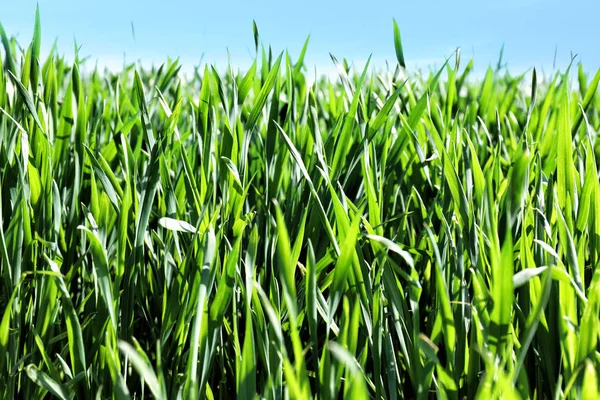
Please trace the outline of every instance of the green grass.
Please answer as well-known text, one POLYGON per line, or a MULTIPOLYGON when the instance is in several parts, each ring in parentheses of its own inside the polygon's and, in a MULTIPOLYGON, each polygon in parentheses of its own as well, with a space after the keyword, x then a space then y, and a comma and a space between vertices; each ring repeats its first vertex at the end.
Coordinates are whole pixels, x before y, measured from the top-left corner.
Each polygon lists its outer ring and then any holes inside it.
POLYGON ((32 44, 24 50, 0 28, 3 49, 0 81, 0 397, 10 399, 182 398, 350 398, 593 398, 598 396, 600 281, 600 182, 598 177, 600 98, 595 96, 600 74, 586 75, 582 66, 542 77, 534 70, 518 77, 490 67, 482 81, 472 78, 473 60, 464 66, 457 51, 440 70, 427 75, 406 69, 398 25, 392 25, 398 64, 381 73, 333 59, 341 71, 337 82, 324 78, 310 85, 303 61, 306 45, 298 58, 263 47, 255 24, 256 60, 248 71, 203 69, 183 80, 178 62, 169 61, 156 70, 128 64, 121 73, 94 70, 82 75, 79 56, 71 65, 55 52, 40 60, 41 27, 37 15, 32 44))

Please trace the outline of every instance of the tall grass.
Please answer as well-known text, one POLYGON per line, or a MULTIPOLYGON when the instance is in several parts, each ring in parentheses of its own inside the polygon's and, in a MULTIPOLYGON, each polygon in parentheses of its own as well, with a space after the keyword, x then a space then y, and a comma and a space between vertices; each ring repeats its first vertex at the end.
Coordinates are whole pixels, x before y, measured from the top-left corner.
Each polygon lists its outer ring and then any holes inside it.
POLYGON ((600 276, 600 182, 598 176, 600 101, 595 95, 600 75, 588 76, 581 67, 541 78, 535 72, 515 77, 491 67, 479 84, 471 76, 473 60, 463 67, 458 51, 432 75, 407 72, 398 27, 394 22, 394 45, 399 59, 393 70, 377 73, 336 61, 340 79, 308 83, 303 60, 306 44, 295 61, 288 52, 277 54, 262 45, 255 25, 256 59, 248 71, 216 70, 209 66, 182 80, 179 63, 170 61, 155 70, 127 64, 121 73, 94 70, 82 75, 79 57, 69 64, 55 51, 40 60, 41 26, 37 14, 32 44, 24 50, 0 28, 3 50, 0 72, 0 397, 9 399, 176 398, 431 398, 591 398, 598 397, 600 276))

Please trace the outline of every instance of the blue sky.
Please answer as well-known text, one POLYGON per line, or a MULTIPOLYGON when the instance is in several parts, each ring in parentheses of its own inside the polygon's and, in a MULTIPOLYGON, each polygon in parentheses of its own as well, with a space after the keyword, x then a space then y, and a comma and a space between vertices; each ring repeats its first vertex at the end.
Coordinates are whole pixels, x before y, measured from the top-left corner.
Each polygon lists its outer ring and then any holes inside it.
MULTIPOLYGON (((297 56, 307 35, 312 35, 306 60, 325 72, 332 67, 328 53, 361 63, 372 53, 374 64, 383 67, 385 60, 395 61, 392 30, 392 18, 396 18, 401 30, 407 64, 412 68, 438 64, 460 46, 463 60, 474 56, 477 69, 484 70, 490 63, 495 64, 503 43, 505 47, 505 59, 513 71, 524 71, 533 66, 551 71, 556 48, 558 66, 563 67, 569 62, 571 53, 577 53, 587 70, 593 71, 600 67, 600 0, 520 0, 388 1, 378 0, 356 1, 230 1, 216 2, 181 0, 162 1, 148 0, 39 0, 42 23, 43 49, 48 50, 57 37, 60 52, 68 56, 73 55, 73 37, 82 47, 82 55, 89 55, 100 64, 118 68, 123 60, 161 63, 167 56, 178 57, 189 67, 198 63, 203 53, 205 61, 221 65, 226 62, 228 49, 234 63, 242 68, 250 62, 253 51, 252 19, 256 20, 262 40, 277 52, 287 48, 293 56, 297 56), (132 23, 135 31, 135 41, 132 34, 132 23)), ((0 21, 9 35, 16 35, 23 47, 29 42, 33 28, 36 0, 4 0, 0 21)))

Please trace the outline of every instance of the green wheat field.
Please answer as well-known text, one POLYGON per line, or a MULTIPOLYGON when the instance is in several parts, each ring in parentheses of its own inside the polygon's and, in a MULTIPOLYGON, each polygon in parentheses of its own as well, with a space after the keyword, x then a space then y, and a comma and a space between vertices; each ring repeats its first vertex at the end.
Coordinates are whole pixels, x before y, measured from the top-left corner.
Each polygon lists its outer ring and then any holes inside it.
POLYGON ((303 62, 309 42, 296 55, 275 52, 262 43, 254 24, 255 60, 249 69, 202 67, 184 77, 176 60, 149 69, 133 63, 118 73, 82 68, 84 60, 67 61, 55 50, 41 60, 41 23, 37 13, 32 43, 24 49, 0 27, 0 399, 255 399, 464 399, 593 399, 599 396, 600 272, 600 185, 597 160, 600 156, 600 96, 595 95, 600 76, 573 62, 566 71, 543 73, 532 69, 517 77, 494 65, 479 79, 456 50, 438 70, 422 72, 407 70, 398 25, 390 22, 390 43, 398 57, 383 71, 331 57, 340 72, 337 78, 310 79, 315 73, 303 62))

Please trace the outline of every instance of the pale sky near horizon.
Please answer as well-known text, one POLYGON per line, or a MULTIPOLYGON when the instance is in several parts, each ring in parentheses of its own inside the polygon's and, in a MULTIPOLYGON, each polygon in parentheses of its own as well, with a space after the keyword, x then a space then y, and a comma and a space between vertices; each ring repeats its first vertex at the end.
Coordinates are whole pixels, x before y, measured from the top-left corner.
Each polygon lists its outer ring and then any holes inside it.
POLYGON ((32 34, 36 3, 39 3, 42 26, 42 49, 48 51, 57 38, 60 54, 73 56, 73 38, 81 45, 81 55, 112 68, 119 68, 124 60, 160 64, 168 57, 179 58, 188 69, 202 60, 219 65, 225 65, 229 53, 234 64, 243 67, 250 63, 254 52, 252 21, 256 20, 262 41, 276 52, 288 49, 293 59, 298 55, 307 35, 311 35, 306 61, 325 73, 333 66, 328 53, 362 64, 371 54, 374 65, 382 67, 386 61, 395 63, 392 24, 393 17, 397 20, 401 31, 406 61, 410 68, 438 65, 459 46, 464 61, 474 56, 476 68, 482 70, 497 63, 500 50, 504 44, 504 59, 512 70, 522 72, 534 66, 548 71, 552 69, 555 52, 558 67, 564 68, 575 53, 588 71, 600 69, 600 0, 530 0, 480 1, 473 0, 437 1, 307 1, 291 3, 268 1, 240 2, 214 2, 179 0, 164 2, 153 0, 78 0, 6 0, 0 20, 9 35, 16 35, 22 47, 28 45, 32 34))

